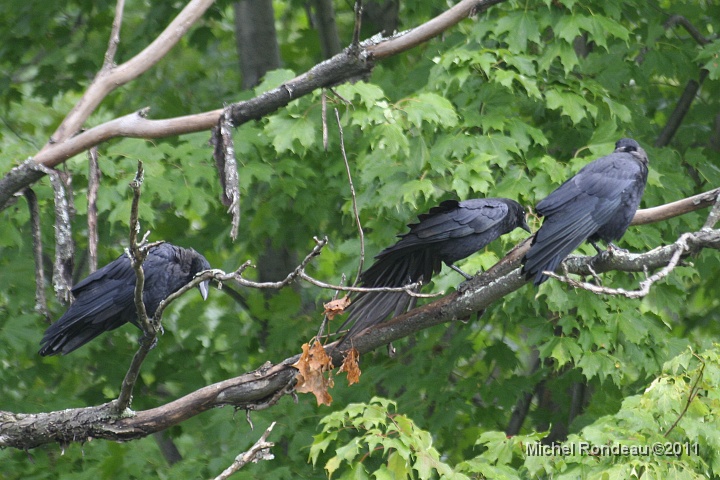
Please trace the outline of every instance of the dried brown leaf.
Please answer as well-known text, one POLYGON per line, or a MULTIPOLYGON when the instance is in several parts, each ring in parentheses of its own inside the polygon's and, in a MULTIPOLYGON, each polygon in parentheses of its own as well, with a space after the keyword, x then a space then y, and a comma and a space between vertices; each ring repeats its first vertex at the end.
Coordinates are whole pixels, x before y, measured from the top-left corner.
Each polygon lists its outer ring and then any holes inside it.
POLYGON ((359 382, 359 378, 361 374, 361 371, 359 367, 359 360, 360 356, 359 351, 355 348, 351 348, 346 355, 340 368, 338 372, 347 372, 348 385, 352 385, 359 382))
POLYGON ((300 393, 311 393, 315 395, 318 405, 324 404, 329 406, 332 402, 332 397, 327 390, 335 385, 330 372, 333 368, 331 357, 328 356, 323 346, 318 342, 314 342, 311 348, 307 343, 302 345, 303 352, 299 360, 292 366, 299 370, 297 377, 297 384, 295 390, 300 393), (327 379, 323 374, 328 371, 327 379))
POLYGON ((333 300, 323 305, 325 309, 324 314, 331 320, 337 315, 342 314, 346 308, 350 305, 351 301, 347 295, 339 299, 333 300))

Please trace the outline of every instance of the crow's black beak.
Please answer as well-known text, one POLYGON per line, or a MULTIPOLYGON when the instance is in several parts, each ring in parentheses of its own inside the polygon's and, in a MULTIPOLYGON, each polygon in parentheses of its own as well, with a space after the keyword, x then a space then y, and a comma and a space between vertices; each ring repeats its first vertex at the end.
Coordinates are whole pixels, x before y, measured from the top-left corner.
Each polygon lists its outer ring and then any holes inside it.
POLYGON ((529 226, 525 220, 524 218, 521 227, 523 229, 529 233, 532 233, 532 231, 529 226))
POLYGON ((209 279, 198 284, 198 289, 200 290, 203 300, 206 300, 208 295, 209 287, 209 279))

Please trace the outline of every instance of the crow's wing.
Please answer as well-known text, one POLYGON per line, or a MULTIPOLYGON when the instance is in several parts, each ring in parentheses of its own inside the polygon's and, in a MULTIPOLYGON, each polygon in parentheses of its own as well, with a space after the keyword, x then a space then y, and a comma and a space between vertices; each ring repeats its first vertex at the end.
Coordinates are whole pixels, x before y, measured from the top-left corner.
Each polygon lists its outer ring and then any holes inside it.
POLYGON ((41 341, 40 355, 48 355, 56 353, 68 353, 83 345, 104 332, 115 329, 135 318, 134 297, 135 274, 127 257, 123 255, 117 259, 89 276, 74 286, 72 291, 76 299, 64 315, 47 329, 41 341))
POLYGON ((496 226, 504 220, 508 213, 508 207, 506 203, 490 199, 474 199, 460 202, 453 200, 448 200, 435 207, 427 214, 420 215, 418 223, 409 225, 411 231, 401 236, 401 240, 393 247, 389 249, 414 246, 418 244, 423 245, 483 233, 496 226))
MULTIPOLYGON (((494 229, 506 219, 509 208, 506 202, 495 199, 473 199, 460 202, 453 200, 448 200, 433 208, 427 213, 418 216, 419 223, 408 225, 411 231, 400 236, 400 240, 394 245, 385 249, 376 256, 374 264, 361 275, 362 285, 369 287, 398 287, 421 280, 428 283, 441 269, 445 250, 451 242, 462 242, 463 238, 473 236, 472 247, 466 250, 476 251, 477 244, 486 244, 499 236, 499 229, 494 229), (487 232, 487 241, 477 242, 477 236, 487 232)), ((348 309, 349 315, 339 330, 352 323, 352 326, 344 339, 352 338, 356 333, 380 322, 392 313, 399 314, 408 306, 412 297, 402 292, 373 292, 358 294, 348 309)))

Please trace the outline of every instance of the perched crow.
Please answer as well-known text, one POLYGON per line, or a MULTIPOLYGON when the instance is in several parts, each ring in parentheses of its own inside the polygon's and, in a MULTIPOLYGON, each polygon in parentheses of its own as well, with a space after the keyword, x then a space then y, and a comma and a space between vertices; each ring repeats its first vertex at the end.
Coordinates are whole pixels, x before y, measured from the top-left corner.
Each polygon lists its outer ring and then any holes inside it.
MULTIPOLYGON (((419 223, 407 225, 411 231, 402 235, 397 243, 378 254, 373 265, 361 274, 362 287, 398 287, 420 281, 426 283, 441 270, 443 262, 467 278, 472 278, 452 264, 480 250, 494 240, 518 227, 531 232, 525 220, 525 212, 522 206, 513 200, 501 198, 487 198, 462 201, 448 200, 433 208, 426 214, 418 215, 419 223)), ((337 347, 366 328, 381 322, 391 313, 399 314, 405 311, 413 298, 404 292, 372 292, 359 294, 347 310, 350 314, 339 330, 352 323, 351 329, 337 347)))
POLYGON ((639 205, 648 176, 648 158, 646 153, 634 139, 624 138, 617 142, 615 151, 588 164, 539 203, 536 208, 537 212, 545 218, 542 226, 535 235, 531 246, 524 259, 523 271, 528 279, 534 279, 534 284, 538 285, 549 278, 542 271, 554 271, 566 256, 587 239, 597 250, 601 251, 595 242, 602 240, 608 243, 620 239, 627 229, 639 205))
MULTIPOLYGON (((135 272, 127 255, 123 254, 111 263, 96 271, 73 287, 72 292, 75 297, 75 301, 63 316, 47 329, 41 341, 40 355, 44 356, 70 353, 106 331, 113 330, 129 322, 140 328, 137 318, 134 293, 136 280, 135 272)), ((153 317, 161 301, 188 283, 197 273, 210 268, 208 261, 193 249, 186 249, 166 243, 162 243, 150 249, 143 265, 145 279, 143 298, 148 317, 153 317)), ((197 285, 204 299, 207 297, 209 280, 197 285)))

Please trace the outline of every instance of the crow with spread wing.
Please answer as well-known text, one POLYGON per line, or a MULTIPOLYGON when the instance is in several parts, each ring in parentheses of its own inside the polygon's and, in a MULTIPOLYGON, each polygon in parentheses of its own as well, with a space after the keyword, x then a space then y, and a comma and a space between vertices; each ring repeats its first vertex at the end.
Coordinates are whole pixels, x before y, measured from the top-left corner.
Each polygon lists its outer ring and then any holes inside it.
MULTIPOLYGON (((385 249, 376 256, 374 264, 361 274, 361 284, 365 287, 399 287, 420 281, 426 283, 442 269, 442 262, 468 279, 472 278, 453 264, 480 250, 494 240, 518 227, 531 232, 525 220, 525 212, 522 206, 515 201, 503 198, 487 198, 462 201, 448 200, 433 208, 428 213, 417 216, 420 222, 408 225, 410 232, 398 236, 400 240, 394 245, 385 249)), ((390 314, 398 315, 407 309, 413 297, 404 292, 363 292, 358 294, 347 310, 350 314, 339 330, 351 325, 350 329, 340 342, 338 347, 361 331, 382 321, 390 314)))

